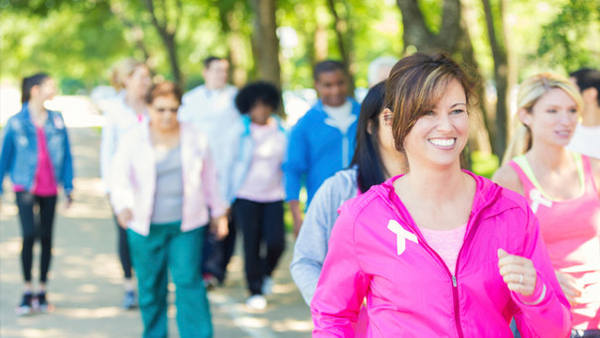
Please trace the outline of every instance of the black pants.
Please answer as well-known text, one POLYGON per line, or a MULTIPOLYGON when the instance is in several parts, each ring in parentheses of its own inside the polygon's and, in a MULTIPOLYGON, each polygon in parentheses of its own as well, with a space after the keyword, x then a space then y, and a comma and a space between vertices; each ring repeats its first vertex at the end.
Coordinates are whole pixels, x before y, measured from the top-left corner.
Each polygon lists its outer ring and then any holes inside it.
POLYGON ((246 278, 251 295, 260 294, 264 276, 270 276, 275 268, 285 248, 283 210, 283 201, 267 203, 260 203, 242 199, 237 199, 233 206, 234 216, 243 233, 246 278), (261 245, 264 241, 266 248, 266 253, 261 256, 261 245))
POLYGON ((228 218, 228 225, 229 233, 223 240, 217 240, 214 234, 210 232, 206 232, 204 239, 202 257, 201 272, 202 274, 209 273, 216 277, 220 283, 223 283, 226 277, 227 267, 234 251, 237 232, 234 217, 230 214, 228 218))
POLYGON ((31 282, 32 278, 31 274, 33 258, 33 248, 36 238, 40 238, 41 248, 41 259, 40 282, 46 283, 51 259, 53 225, 57 196, 42 197, 26 192, 16 192, 16 198, 22 230, 23 244, 21 255, 22 266, 25 282, 31 282), (35 221, 38 214, 40 220, 35 221))
POLYGON ((132 262, 129 247, 127 235, 127 230, 121 227, 118 223, 116 216, 115 215, 114 220, 117 228, 118 236, 118 240, 117 247, 122 268, 124 273, 124 277, 127 279, 132 279, 132 262))

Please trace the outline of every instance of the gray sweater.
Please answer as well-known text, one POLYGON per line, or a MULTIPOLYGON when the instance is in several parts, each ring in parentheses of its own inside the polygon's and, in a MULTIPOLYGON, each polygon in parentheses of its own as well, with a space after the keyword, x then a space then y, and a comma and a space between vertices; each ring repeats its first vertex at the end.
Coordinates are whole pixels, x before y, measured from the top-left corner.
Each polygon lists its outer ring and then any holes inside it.
POLYGON ((357 180, 357 171, 355 167, 350 169, 338 171, 335 175, 326 180, 317 191, 308 209, 294 248, 293 260, 290 266, 292 278, 298 287, 306 303, 310 306, 328 249, 328 244, 332 229, 338 216, 338 209, 346 201, 357 196, 358 191, 357 180))

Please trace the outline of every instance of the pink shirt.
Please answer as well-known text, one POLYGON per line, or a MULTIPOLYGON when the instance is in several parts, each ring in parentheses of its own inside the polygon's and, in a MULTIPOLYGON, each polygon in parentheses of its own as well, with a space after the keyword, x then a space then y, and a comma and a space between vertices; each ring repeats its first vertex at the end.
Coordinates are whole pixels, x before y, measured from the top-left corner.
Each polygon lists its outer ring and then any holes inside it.
POLYGON ((573 199, 558 201, 547 195, 539 185, 524 156, 515 158, 509 164, 517 173, 523 185, 524 195, 540 222, 541 233, 546 244, 554 269, 573 277, 584 290, 582 297, 577 299, 578 303, 571 306, 573 324, 573 328, 583 330, 600 328, 600 198, 594 180, 589 158, 574 153, 575 160, 578 164, 580 175, 581 195, 573 199))
POLYGON ((240 198, 258 202, 274 202, 284 199, 284 194, 282 165, 286 149, 286 139, 285 135, 279 128, 275 119, 270 119, 266 125, 250 124, 250 132, 254 146, 251 163, 248 172, 244 181, 236 196, 240 198))
POLYGON ((460 250, 463 244, 467 224, 466 223, 457 228, 449 230, 435 230, 419 227, 427 243, 433 250, 437 252, 452 273, 455 274, 457 258, 460 250))
POLYGON ((36 126, 38 154, 37 165, 34 179, 33 190, 33 194, 40 196, 53 196, 57 194, 57 184, 54 175, 51 160, 47 146, 46 137, 43 127, 36 126))

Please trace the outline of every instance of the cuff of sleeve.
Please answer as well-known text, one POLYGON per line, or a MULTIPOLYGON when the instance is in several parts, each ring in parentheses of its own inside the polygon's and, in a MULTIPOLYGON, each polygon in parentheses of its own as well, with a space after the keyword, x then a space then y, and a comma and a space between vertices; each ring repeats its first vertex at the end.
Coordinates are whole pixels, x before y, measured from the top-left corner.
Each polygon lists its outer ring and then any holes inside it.
POLYGON ((537 276, 536 285, 532 294, 528 296, 524 296, 517 292, 511 291, 513 293, 513 297, 523 304, 526 305, 531 306, 540 304, 545 298, 547 293, 547 289, 546 284, 538 272, 537 276))
POLYGON ((210 210, 210 214, 211 218, 217 218, 226 215, 229 207, 227 204, 223 204, 220 208, 211 208, 210 210))

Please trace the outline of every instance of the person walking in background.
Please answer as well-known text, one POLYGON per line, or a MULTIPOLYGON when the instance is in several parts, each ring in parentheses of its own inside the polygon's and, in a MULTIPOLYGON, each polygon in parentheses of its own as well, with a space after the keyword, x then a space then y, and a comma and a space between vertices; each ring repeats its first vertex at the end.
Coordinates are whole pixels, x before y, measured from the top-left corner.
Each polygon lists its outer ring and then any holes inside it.
POLYGON ((383 56, 375 59, 369 63, 368 70, 368 84, 370 88, 387 79, 391 70, 398 60, 397 58, 387 56, 383 56))
POLYGON ((40 73, 24 78, 22 84, 22 108, 20 112, 9 119, 4 129, 4 135, 0 159, 0 196, 2 192, 1 182, 9 172, 16 198, 23 239, 21 260, 25 284, 21 301, 15 310, 18 315, 30 314, 35 307, 42 311, 51 309, 47 299, 47 283, 52 253, 52 239, 54 219, 59 185, 63 186, 66 197, 66 207, 70 206, 73 187, 73 166, 68 134, 62 115, 58 112, 47 110, 44 106, 44 102, 53 98, 56 93, 56 82, 46 73, 40 73), (33 247, 37 236, 39 236, 41 248, 39 291, 33 294, 32 275, 33 247))
MULTIPOLYGON (((107 194, 110 199, 111 175, 111 169, 114 155, 121 140, 126 133, 147 119, 147 113, 145 97, 151 84, 150 70, 146 64, 132 59, 125 59, 115 66, 111 80, 112 84, 118 92, 117 98, 108 103, 104 112, 106 122, 102 129, 102 134, 100 152, 100 174, 107 194)), ((127 238, 127 232, 119 226, 115 215, 115 222, 118 233, 118 239, 117 243, 120 261, 124 274, 124 284, 125 292, 122 304, 123 309, 131 309, 135 307, 137 302, 132 279, 132 265, 127 238)))
MULTIPOLYGON (((179 115, 179 121, 193 124, 208 137, 211 151, 214 154, 219 182, 219 190, 223 199, 228 203, 232 203, 235 196, 231 181, 231 174, 234 162, 237 156, 240 141, 239 137, 243 129, 240 115, 234 105, 234 99, 238 89, 227 84, 229 67, 228 60, 211 56, 204 61, 204 67, 203 76, 206 84, 197 87, 184 95, 183 102, 179 115)), ((208 233, 204 249, 204 261, 202 265, 202 270, 207 286, 214 286, 225 281, 228 264, 234 251, 236 234, 235 222, 229 211, 229 233, 223 240, 216 240, 215 234, 208 233)))
POLYGON ((566 149, 577 127, 577 122, 584 103, 576 88, 566 79, 550 73, 544 73, 525 80, 520 86, 517 101, 520 126, 505 155, 504 164, 492 177, 495 182, 524 196, 538 219, 541 227, 541 234, 547 247, 559 283, 571 305, 573 337, 600 337, 600 162, 566 149))
POLYGON ((380 184, 391 177, 401 174, 405 165, 404 155, 393 147, 393 137, 391 133, 391 125, 392 115, 383 113, 383 101, 385 93, 385 84, 382 82, 370 89, 362 104, 357 129, 356 145, 353 159, 351 163, 351 168, 339 171, 333 176, 326 180, 316 193, 308 210, 294 247, 294 256, 290 267, 292 276, 306 303, 310 306, 312 299, 327 251, 332 228, 338 216, 338 209, 345 202, 369 190, 371 186, 380 184))
POLYGON ((343 66, 339 61, 327 60, 316 65, 313 72, 314 84, 319 100, 297 123, 292 129, 288 143, 287 158, 283 167, 284 171, 286 199, 289 205, 294 221, 294 233, 298 235, 302 222, 302 212, 300 208, 299 197, 302 182, 305 182, 307 193, 306 209, 310 204, 312 199, 317 190, 324 181, 341 169, 348 167, 353 156, 358 118, 360 106, 356 101, 348 96, 348 79, 343 66))
POLYGON ((580 92, 584 102, 584 106, 581 112, 582 121, 578 125, 572 138, 567 148, 571 150, 596 159, 600 159, 600 71, 587 68, 584 68, 570 74, 570 80, 580 92))
POLYGON ((168 275, 169 269, 176 288, 177 323, 181 337, 212 337, 212 324, 206 292, 198 266, 201 261, 201 251, 206 225, 211 221, 211 226, 218 229, 217 233, 225 235, 227 231, 226 204, 219 194, 215 167, 206 137, 192 126, 177 121, 177 114, 181 99, 181 91, 172 83, 166 82, 155 85, 148 94, 149 123, 140 124, 123 138, 115 155, 111 175, 111 201, 120 225, 127 230, 132 259, 138 276, 139 301, 144 327, 144 337, 167 337, 167 309, 168 275))
POLYGON ((284 195, 282 165, 286 149, 287 137, 279 120, 274 114, 280 105, 281 93, 272 83, 259 81, 247 85, 241 89, 235 99, 236 108, 243 114, 244 130, 238 159, 234 167, 233 178, 233 186, 237 196, 232 207, 233 215, 243 232, 244 255, 246 280, 250 295, 245 305, 252 309, 261 310, 268 305, 264 296, 272 292, 273 283, 272 274, 285 248, 284 211, 283 205, 284 195), (263 242, 266 250, 261 254, 263 242))
POLYGON ((315 328, 313 337, 352 336, 357 317, 365 296, 368 318, 367 337, 436 337, 444 335, 483 337, 511 337, 510 322, 514 315, 520 328, 529 337, 564 337, 570 329, 569 305, 556 279, 536 219, 522 196, 500 187, 489 180, 461 169, 460 156, 468 140, 470 120, 468 110, 473 103, 476 91, 467 74, 448 55, 417 53, 398 61, 386 83, 385 114, 393 114, 392 130, 396 149, 406 154, 408 169, 406 174, 392 178, 344 204, 332 231, 329 248, 311 307, 315 328))

